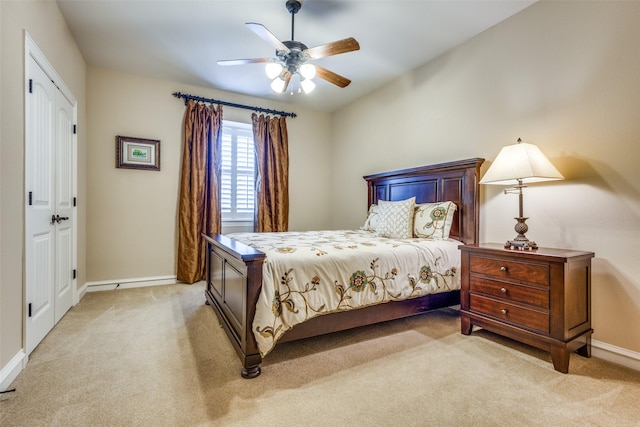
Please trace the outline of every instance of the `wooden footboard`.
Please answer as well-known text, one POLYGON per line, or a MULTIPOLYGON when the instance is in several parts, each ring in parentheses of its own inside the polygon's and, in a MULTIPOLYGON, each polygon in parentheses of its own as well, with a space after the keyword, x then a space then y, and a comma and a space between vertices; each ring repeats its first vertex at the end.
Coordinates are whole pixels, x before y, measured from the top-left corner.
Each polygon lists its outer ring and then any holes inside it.
POLYGON ((219 234, 211 235, 203 235, 207 245, 206 268, 207 273, 205 294, 208 303, 214 310, 221 324, 242 361, 242 368, 241 375, 245 378, 254 378, 260 374, 260 364, 262 360, 252 330, 252 324, 262 282, 262 267, 265 257, 264 253, 219 234))
MULTIPOLYGON (((254 378, 260 374, 260 365, 262 361, 252 329, 252 325, 262 284, 262 268, 266 255, 262 252, 219 234, 203 235, 207 245, 207 271, 206 300, 213 308, 242 362, 242 378, 254 378)), ((368 184, 369 204, 384 200, 401 200, 415 195, 417 204, 448 200, 455 202, 458 208, 454 218, 451 236, 467 244, 478 243, 478 217, 479 213, 478 176, 483 159, 476 158, 454 162, 373 175, 364 177, 368 184)), ((395 301, 360 309, 329 314, 313 318, 297 326, 283 335, 281 342, 299 339, 410 316, 427 311, 460 303, 460 291, 428 295, 404 301, 395 301)))

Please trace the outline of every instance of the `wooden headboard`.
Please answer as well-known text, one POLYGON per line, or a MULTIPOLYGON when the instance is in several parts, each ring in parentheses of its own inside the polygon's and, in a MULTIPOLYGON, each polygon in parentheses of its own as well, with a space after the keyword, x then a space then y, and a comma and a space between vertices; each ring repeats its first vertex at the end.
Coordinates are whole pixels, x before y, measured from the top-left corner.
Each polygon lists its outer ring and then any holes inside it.
POLYGON ((480 168, 485 159, 479 158, 473 158, 465 160, 381 173, 362 177, 368 182, 368 206, 382 200, 394 201, 406 199, 415 196, 417 203, 427 203, 443 201, 451 201, 456 203, 457 209, 449 236, 466 244, 479 244, 479 194, 478 187, 480 168))

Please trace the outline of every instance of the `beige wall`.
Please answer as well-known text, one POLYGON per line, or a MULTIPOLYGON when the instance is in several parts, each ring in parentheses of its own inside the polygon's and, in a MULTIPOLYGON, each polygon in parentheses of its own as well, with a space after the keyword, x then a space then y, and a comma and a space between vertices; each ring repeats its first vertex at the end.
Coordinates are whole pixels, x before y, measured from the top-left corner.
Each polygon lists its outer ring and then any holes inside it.
POLYGON ((85 257, 86 197, 85 139, 86 131, 85 108, 85 63, 54 1, 11 1, 1 0, 0 5, 1 29, 1 110, 0 165, 1 177, 0 230, 1 240, 0 263, 0 370, 23 348, 23 268, 24 232, 24 30, 28 32, 76 98, 78 102, 78 196, 80 203, 77 213, 78 223, 78 285, 85 284, 85 257))
MULTIPOLYGON (((177 91, 237 103, 296 112, 298 117, 288 119, 290 162, 290 230, 301 230, 329 226, 330 214, 328 206, 330 174, 330 115, 209 89, 142 77, 90 66, 87 79, 88 107, 88 202, 87 259, 88 281, 105 281, 175 275, 177 236, 177 208, 182 140, 182 126, 185 107, 183 101, 170 95, 177 91), (161 171, 144 171, 115 168, 115 135, 161 140, 161 171)), ((223 107, 224 119, 249 123, 252 111, 223 107)))
MULTIPOLYGON (((366 213, 366 187, 361 177, 370 173, 472 157, 486 157, 484 171, 503 145, 515 143, 518 137, 538 145, 565 176, 566 181, 533 185, 525 190, 525 215, 530 217, 528 236, 542 246, 572 248, 594 251, 592 296, 594 339, 639 353, 640 349, 640 288, 640 168, 636 167, 640 154, 640 2, 540 2, 428 64, 335 113, 333 152, 333 181, 335 209, 332 224, 336 227, 358 227, 366 213)), ((503 242, 515 236, 513 217, 517 215, 517 197, 503 194, 500 187, 482 187, 481 241, 503 242)))

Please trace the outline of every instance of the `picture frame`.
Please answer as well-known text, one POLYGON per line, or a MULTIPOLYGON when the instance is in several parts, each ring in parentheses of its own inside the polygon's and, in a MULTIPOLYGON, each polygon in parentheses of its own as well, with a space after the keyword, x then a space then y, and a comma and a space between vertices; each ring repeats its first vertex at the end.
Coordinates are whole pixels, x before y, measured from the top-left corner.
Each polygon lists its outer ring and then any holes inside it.
POLYGON ((147 139, 123 136, 116 136, 116 168, 123 168, 160 171, 160 140, 147 139))

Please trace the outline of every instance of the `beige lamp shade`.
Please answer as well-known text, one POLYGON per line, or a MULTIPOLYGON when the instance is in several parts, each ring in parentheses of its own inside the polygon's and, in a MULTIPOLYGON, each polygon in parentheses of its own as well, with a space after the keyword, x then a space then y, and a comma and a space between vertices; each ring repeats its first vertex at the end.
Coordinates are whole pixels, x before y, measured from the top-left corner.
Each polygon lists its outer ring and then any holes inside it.
POLYGON ((522 184, 553 180, 561 180, 565 178, 562 175, 545 156, 537 146, 527 143, 520 142, 516 144, 503 147, 496 158, 480 181, 481 184, 509 185, 517 185, 520 179, 522 184))

